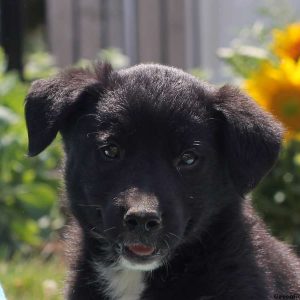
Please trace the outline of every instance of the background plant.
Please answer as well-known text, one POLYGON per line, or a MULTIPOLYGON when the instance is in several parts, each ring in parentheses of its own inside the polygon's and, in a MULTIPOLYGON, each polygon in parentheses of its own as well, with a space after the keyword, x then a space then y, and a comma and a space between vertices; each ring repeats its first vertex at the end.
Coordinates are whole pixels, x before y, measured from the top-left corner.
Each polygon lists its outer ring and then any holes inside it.
POLYGON ((294 245, 300 250, 300 141, 299 137, 300 121, 300 23, 294 22, 292 14, 286 9, 273 5, 271 11, 264 9, 261 12, 268 17, 268 22, 255 24, 250 28, 243 30, 240 37, 233 42, 230 48, 219 49, 219 55, 227 64, 234 82, 240 85, 266 110, 270 112, 282 122, 286 129, 285 140, 280 157, 277 164, 270 173, 262 182, 253 193, 254 202, 258 209, 269 225, 274 234, 294 245), (281 23, 276 23, 278 19, 281 23))
MULTIPOLYGON (((56 203, 58 186, 57 166, 60 156, 59 145, 52 147, 37 158, 30 159, 26 156, 27 148, 27 137, 23 107, 24 99, 29 85, 19 80, 17 74, 4 72, 6 64, 2 50, 0 56, 0 257, 6 258, 11 257, 17 251, 24 254, 29 253, 34 249, 41 247, 44 240, 48 239, 54 231, 62 226, 62 219, 59 214, 56 203)), ((53 71, 48 62, 44 67, 42 63, 37 67, 27 66, 27 76, 31 78, 44 74, 46 69, 48 74, 53 71)), ((49 60, 49 56, 40 54, 39 59, 43 62, 49 60)), ((36 65, 39 60, 35 56, 34 62, 36 65)))

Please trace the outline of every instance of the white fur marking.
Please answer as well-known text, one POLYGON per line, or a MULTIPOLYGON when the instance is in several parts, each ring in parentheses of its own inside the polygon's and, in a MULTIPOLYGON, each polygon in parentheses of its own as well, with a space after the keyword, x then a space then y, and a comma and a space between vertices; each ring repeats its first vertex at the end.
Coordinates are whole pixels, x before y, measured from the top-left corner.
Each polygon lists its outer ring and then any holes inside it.
POLYGON ((142 293, 145 288, 144 275, 142 271, 128 269, 118 264, 118 265, 107 267, 102 264, 97 262, 96 267, 97 273, 99 274, 100 280, 104 280, 106 282, 107 286, 105 290, 106 295, 112 300, 139 300, 142 293))
POLYGON ((154 261, 150 263, 146 264, 138 264, 130 261, 123 257, 121 257, 120 262, 120 266, 121 266, 128 269, 133 270, 147 271, 151 271, 159 267, 160 266, 160 262, 158 261, 154 261))

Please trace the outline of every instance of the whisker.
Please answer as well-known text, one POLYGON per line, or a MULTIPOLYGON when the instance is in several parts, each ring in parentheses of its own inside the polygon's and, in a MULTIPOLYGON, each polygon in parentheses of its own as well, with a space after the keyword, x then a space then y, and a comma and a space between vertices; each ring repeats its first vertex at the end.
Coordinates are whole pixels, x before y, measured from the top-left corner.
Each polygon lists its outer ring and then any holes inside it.
POLYGON ((94 227, 90 229, 90 233, 95 237, 99 239, 104 240, 107 242, 108 242, 106 238, 98 232, 94 231, 98 228, 96 227, 94 227))
POLYGON ((202 144, 201 141, 195 141, 191 144, 194 146, 200 146, 202 144))
POLYGON ((97 232, 93 231, 91 231, 91 234, 95 237, 102 240, 106 240, 104 236, 103 236, 97 232))
POLYGON ((171 251, 170 248, 169 244, 168 243, 164 238, 163 240, 167 247, 169 252, 171 251))
POLYGON ((182 238, 181 238, 175 234, 171 232, 168 232, 168 234, 174 236, 175 237, 180 241, 182 241, 182 238))
POLYGON ((103 232, 106 232, 112 230, 116 228, 114 225, 113 227, 103 230, 103 232))
MULTIPOLYGON (((167 278, 169 274, 169 263, 167 259, 163 258, 162 260, 163 266, 165 266, 166 272, 167 278)), ((170 246, 166 240, 164 238, 163 241, 166 245, 168 249, 169 253, 171 251, 170 246)))

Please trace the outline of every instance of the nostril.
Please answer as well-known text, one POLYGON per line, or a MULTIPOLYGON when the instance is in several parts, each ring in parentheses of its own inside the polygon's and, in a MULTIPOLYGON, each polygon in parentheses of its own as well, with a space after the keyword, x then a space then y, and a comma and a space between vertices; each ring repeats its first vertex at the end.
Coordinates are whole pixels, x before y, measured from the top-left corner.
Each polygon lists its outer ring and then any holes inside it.
POLYGON ((145 229, 148 231, 152 231, 159 228, 160 226, 160 220, 156 219, 152 219, 148 221, 145 224, 145 229))
POLYGON ((131 231, 140 231, 140 232, 144 231, 151 232, 156 230, 160 227, 161 223, 161 219, 156 212, 143 211, 139 211, 131 212, 130 211, 125 214, 124 219, 124 223, 123 223, 126 228, 131 231))
POLYGON ((125 219, 125 223, 128 228, 132 230, 133 229, 134 229, 139 225, 137 220, 136 219, 131 217, 132 218, 127 218, 125 219))

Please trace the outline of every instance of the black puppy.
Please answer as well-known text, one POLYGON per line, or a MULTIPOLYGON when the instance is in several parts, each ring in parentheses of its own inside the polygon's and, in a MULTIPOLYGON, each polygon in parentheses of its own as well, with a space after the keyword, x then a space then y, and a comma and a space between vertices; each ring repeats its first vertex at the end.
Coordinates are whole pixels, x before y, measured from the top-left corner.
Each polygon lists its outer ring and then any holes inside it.
POLYGON ((248 97, 236 89, 228 86, 217 88, 200 81, 178 69, 157 65, 141 65, 115 72, 108 64, 98 64, 93 71, 82 69, 66 70, 53 78, 34 82, 26 100, 25 110, 29 136, 29 156, 35 156, 45 149, 53 140, 59 131, 62 135, 66 154, 65 169, 66 188, 71 214, 75 217, 73 238, 78 247, 73 261, 67 299, 77 300, 108 299, 115 300, 238 299, 273 299, 278 295, 300 294, 300 262, 288 247, 270 236, 265 226, 252 208, 251 202, 244 196, 255 186, 274 164, 280 149, 282 128, 268 113, 264 112, 248 97))

